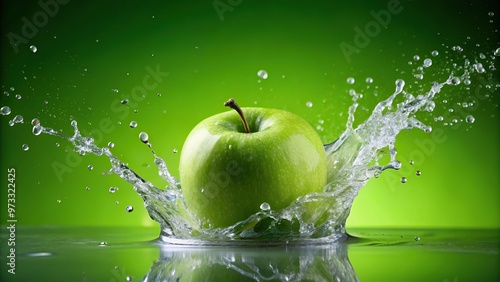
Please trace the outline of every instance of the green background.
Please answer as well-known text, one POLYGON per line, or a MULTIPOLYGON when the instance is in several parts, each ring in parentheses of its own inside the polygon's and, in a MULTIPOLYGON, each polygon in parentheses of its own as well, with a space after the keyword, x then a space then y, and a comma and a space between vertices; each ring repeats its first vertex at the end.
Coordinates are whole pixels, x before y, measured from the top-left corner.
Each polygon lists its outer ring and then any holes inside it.
MULTIPOLYGON (((345 128, 348 107, 352 104, 348 91, 353 88, 364 93, 356 118, 358 122, 364 120, 375 104, 393 92, 395 80, 401 77, 412 83, 410 62, 415 54, 427 58, 434 49, 441 52, 421 83, 424 90, 429 89, 434 76, 443 78, 449 74, 445 69, 453 63, 463 64, 462 54, 473 60, 499 47, 498 16, 490 17, 487 12, 498 10, 495 1, 455 1, 450 3, 434 1, 429 5, 414 1, 401 1, 402 12, 392 15, 389 24, 370 39, 368 44, 347 58, 340 48, 341 43, 354 44, 356 26, 362 29, 375 18, 369 12, 385 10, 389 1, 309 1, 220 1, 231 9, 219 14, 211 1, 160 1, 101 3, 73 0, 58 6, 58 11, 15 51, 7 37, 10 32, 22 36, 23 16, 31 22, 42 9, 35 1, 12 1, 2 4, 1 88, 10 95, 1 94, 1 106, 8 105, 12 110, 11 116, 0 116, 1 150, 0 160, 2 224, 6 223, 7 168, 16 168, 16 216, 19 225, 50 226, 155 226, 132 187, 114 175, 102 175, 109 167, 108 159, 91 156, 76 156, 66 142, 50 135, 34 136, 31 131, 30 119, 39 118, 44 125, 72 135, 71 119, 78 120, 81 132, 92 133, 100 146, 115 142, 112 152, 142 176, 160 187, 166 185, 159 179, 149 149, 137 139, 141 131, 147 132, 155 150, 168 163, 171 173, 178 176, 179 152, 188 133, 201 119, 226 110, 222 105, 229 97, 235 97, 240 105, 280 108, 299 114, 314 126, 322 125, 323 130, 318 131, 325 143, 336 139, 345 128), (142 86, 148 67, 169 74, 160 78, 144 97, 132 96, 134 87, 142 86), (23 115, 25 122, 11 127, 7 123, 17 114, 23 115), (455 44, 465 49, 460 55, 444 54, 455 44), (270 77, 260 82, 256 72, 265 68, 270 77), (364 81, 367 76, 375 79, 368 90, 364 81), (124 211, 127 204, 136 207, 131 214, 124 211), (356 79, 354 86, 346 83, 348 76, 356 79), (108 192, 109 187, 120 187, 114 195, 108 192), (133 120, 138 122, 137 129, 127 126, 133 120), (36 54, 29 50, 30 44, 38 47, 36 54), (118 104, 125 97, 131 101, 126 105, 118 104), (29 144, 30 150, 22 151, 21 144, 29 144), (56 173, 54 165, 66 170, 56 173)), ((398 155, 403 164, 402 171, 386 171, 380 178, 371 180, 356 198, 347 227, 368 227, 499 228, 499 127, 498 90, 486 90, 476 79, 469 92, 459 88, 446 87, 437 99, 435 113, 422 113, 423 120, 437 129, 445 129, 445 142, 433 142, 433 147, 419 147, 432 141, 432 136, 417 130, 402 132, 397 140, 398 155), (489 91, 491 98, 478 101, 475 108, 461 111, 474 115, 476 122, 452 127, 434 121, 433 117, 444 114, 475 93, 489 91), (408 165, 409 158, 422 151, 425 155, 412 166, 408 165), (404 185, 398 181, 403 175, 409 179, 404 185), (423 175, 416 177, 415 171, 420 169, 423 175)))

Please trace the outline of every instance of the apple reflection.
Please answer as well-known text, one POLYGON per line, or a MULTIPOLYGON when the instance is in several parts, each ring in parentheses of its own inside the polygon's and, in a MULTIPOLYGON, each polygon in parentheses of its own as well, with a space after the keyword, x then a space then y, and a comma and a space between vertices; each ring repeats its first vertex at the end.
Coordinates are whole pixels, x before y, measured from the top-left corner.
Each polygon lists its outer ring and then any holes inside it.
POLYGON ((160 247, 161 253, 160 257, 153 265, 143 281, 236 281, 240 282, 247 281, 359 281, 347 255, 347 244, 336 243, 327 245, 291 246, 257 247, 243 247, 217 246, 197 247, 166 245, 160 247))

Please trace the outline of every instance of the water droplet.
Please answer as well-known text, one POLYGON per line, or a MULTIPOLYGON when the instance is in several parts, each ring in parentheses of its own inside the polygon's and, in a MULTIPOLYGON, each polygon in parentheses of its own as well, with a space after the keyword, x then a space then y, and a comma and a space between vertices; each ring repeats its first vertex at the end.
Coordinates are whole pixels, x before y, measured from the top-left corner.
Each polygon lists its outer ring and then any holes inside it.
POLYGON ((141 132, 139 135, 139 140, 140 138, 141 142, 146 143, 150 142, 148 141, 149 137, 147 133, 145 132, 141 132))
POLYGON ((32 45, 29 47, 32 52, 35 53, 37 52, 37 47, 33 45, 32 45))
POLYGON ((47 252, 38 252, 36 253, 30 253, 26 254, 27 256, 34 257, 46 257, 51 256, 54 254, 47 252))
POLYGON ((268 74, 267 71, 263 70, 259 70, 257 73, 257 76, 262 79, 266 79, 268 78, 268 74))
POLYGON ((131 128, 136 128, 137 126, 137 122, 135 121, 131 121, 129 125, 131 128))
POLYGON ((118 205, 119 205, 119 201, 115 201, 115 204, 118 205))
POLYGON ((488 16, 492 17, 496 14, 494 12, 490 12, 489 11, 488 16))
POLYGON ((109 193, 113 194, 119 189, 116 187, 110 187, 109 189, 109 193))
POLYGON ((416 173, 417 176, 420 176, 421 175, 421 171, 419 170, 417 170, 416 173))
POLYGON ((423 62, 423 66, 426 67, 430 67, 432 64, 432 59, 428 58, 426 58, 423 62))
POLYGON ((33 118, 31 122, 32 125, 35 126, 39 124, 40 124, 40 123, 39 119, 35 118, 33 118))
POLYGON ((438 56, 439 54, 440 53, 436 50, 433 50, 431 53, 432 56, 438 56))
POLYGON ((23 123, 24 120, 22 116, 20 115, 16 115, 13 120, 15 123, 23 123))
POLYGON ((132 277, 130 276, 126 276, 126 281, 130 282, 131 280, 132 282, 132 277))
POLYGON ((41 134, 43 129, 43 128, 40 124, 36 124, 38 125, 33 126, 33 131, 32 129, 33 135, 34 133, 36 137, 37 136, 41 134))
POLYGON ((462 82, 461 81, 459 77, 454 77, 451 79, 451 83, 454 85, 458 85, 462 82))
POLYGON ((6 106, 4 106, 0 108, 0 114, 3 115, 8 115, 12 112, 11 111, 10 107, 6 106))
POLYGON ((413 76, 417 79, 422 80, 424 76, 422 75, 424 74, 416 74, 413 76))
POLYGON ((173 153, 177 153, 178 151, 177 147, 176 149, 175 147, 173 150, 173 153))
POLYGON ((474 63, 474 68, 476 71, 476 72, 480 73, 484 73, 485 71, 485 70, 482 64, 480 63, 476 63, 475 65, 474 63))
POLYGON ((306 101, 306 105, 309 109, 310 108, 313 106, 313 103, 309 101, 307 103, 306 101))
POLYGON ((129 100, 127 99, 125 99, 121 101, 121 104, 128 104, 129 100))
POLYGON ((23 97, 19 94, 16 94, 15 97, 18 101, 19 100, 23 97))
POLYGON ((60 144, 59 143, 55 143, 56 147, 60 147, 60 144))
POLYGON ((373 78, 369 77, 367 77, 365 81, 366 83, 371 84, 373 82, 373 78))
POLYGON ((416 236, 415 236, 414 240, 416 241, 420 241, 420 237, 416 236))
POLYGON ((10 91, 15 91, 15 87, 10 87, 10 91))
POLYGON ((420 56, 418 55, 416 55, 412 58, 416 61, 420 60, 420 56))
POLYGON ((59 204, 62 202, 59 198, 56 202, 59 204))
POLYGON ((29 150, 29 146, 27 144, 23 144, 22 147, 23 151, 28 151, 29 150))
POLYGON ((232 149, 232 145, 230 145, 232 144, 228 145, 228 149, 231 150, 232 149))
POLYGON ((348 77, 350 78, 346 78, 348 79, 346 80, 348 84, 352 84, 351 85, 355 83, 355 79, 352 77, 348 77))
POLYGON ((87 186, 84 188, 88 191, 91 189, 89 188, 91 187, 87 186))
POLYGON ((133 210, 133 206, 130 206, 130 205, 126 207, 126 211, 128 212, 132 212, 133 210))
POLYGON ((117 266, 114 267, 115 270, 119 270, 119 267, 117 266))
POLYGON ((260 209, 264 211, 269 211, 270 209, 270 205, 266 202, 265 202, 260 205, 260 209))
POLYGON ((405 83, 406 82, 402 79, 397 79, 395 83, 396 87, 396 93, 399 93, 403 90, 405 83))
POLYGON ((157 93, 157 96, 160 97, 163 95, 161 93, 157 93))
POLYGON ((108 245, 108 243, 103 241, 104 242, 100 242, 98 245, 98 246, 103 247, 108 245))
POLYGON ((432 112, 435 108, 435 103, 434 101, 430 101, 425 105, 424 110, 425 110, 429 112, 432 112))
POLYGON ((496 49, 493 54, 496 56, 500 56, 500 47, 496 49))
POLYGON ((412 161, 411 159, 409 162, 410 165, 413 165, 414 163, 413 159, 412 161))
POLYGON ((400 181, 402 182, 400 183, 406 183, 407 182, 407 178, 406 177, 402 177, 400 181))
POLYGON ((468 115, 465 119, 467 123, 473 123, 475 122, 475 118, 471 115, 468 115))
POLYGON ((452 49, 452 51, 462 52, 463 50, 464 49, 460 46, 453 46, 452 49))
POLYGON ((107 146, 110 148, 114 148, 115 144, 112 142, 108 142, 107 146))

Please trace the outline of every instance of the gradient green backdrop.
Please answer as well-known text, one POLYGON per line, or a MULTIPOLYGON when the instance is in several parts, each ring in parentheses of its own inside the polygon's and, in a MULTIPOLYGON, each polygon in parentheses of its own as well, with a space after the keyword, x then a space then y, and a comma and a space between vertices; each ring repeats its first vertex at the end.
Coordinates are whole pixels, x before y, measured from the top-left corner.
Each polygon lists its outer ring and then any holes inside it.
MULTIPOLYGON (((401 1, 402 12, 392 15, 388 25, 371 38, 369 43, 347 59, 339 48, 342 42, 354 45, 355 28, 364 28, 373 18, 370 12, 385 10, 389 1, 215 1, 229 9, 219 14, 211 1, 160 1, 101 3, 73 0, 59 6, 56 13, 15 51, 7 37, 10 32, 22 36, 23 17, 30 21, 44 9, 35 1, 12 1, 2 4, 1 92, 1 106, 7 105, 13 110, 10 116, 0 116, 1 142, 1 224, 5 224, 6 208, 7 168, 16 168, 16 213, 19 225, 52 226, 154 226, 142 205, 142 201, 129 184, 114 175, 102 175, 109 167, 108 159, 92 156, 76 157, 67 142, 51 136, 33 136, 30 124, 31 118, 39 118, 43 125, 71 134, 70 119, 78 120, 81 131, 92 134, 101 146, 114 141, 113 153, 144 177, 160 187, 165 185, 158 177, 150 151, 137 138, 141 131, 147 132, 158 155, 165 159, 173 175, 178 175, 177 168, 182 144, 192 127, 204 118, 225 110, 221 104, 230 97, 236 98, 240 105, 281 108, 299 114, 315 126, 321 125, 324 130, 318 132, 325 142, 334 140, 343 130, 351 100, 348 90, 366 91, 356 118, 363 121, 376 102, 392 93, 396 78, 411 78, 409 62, 415 54, 428 58, 433 49, 441 52, 431 69, 427 70, 423 89, 428 89, 431 81, 430 74, 446 75, 445 62, 463 64, 463 58, 444 56, 448 46, 461 45, 471 60, 500 46, 497 29, 498 14, 493 17, 486 15, 497 8, 496 1, 442 3, 436 0, 429 5, 414 1, 401 1), (145 96, 132 96, 134 87, 143 86, 149 69, 162 71, 158 79, 148 81, 150 88, 145 96), (374 78, 371 89, 378 85, 378 97, 366 90, 365 77, 374 78), (7 123, 17 114, 23 115, 25 122, 11 127, 7 123), (269 72, 269 79, 259 82, 256 72, 262 68, 269 72), (347 77, 354 77, 357 82, 353 86, 346 84, 347 77), (124 211, 127 204, 136 207, 131 214, 124 211), (109 187, 120 187, 114 195, 108 192, 109 187), (133 120, 138 122, 137 129, 127 126, 133 120), (36 54, 29 50, 30 44, 38 47, 36 54), (64 173, 55 173, 54 166, 64 169, 64 173), (127 105, 118 104, 124 98, 130 99, 127 105), (30 149, 23 152, 21 144, 28 144, 30 149)), ((347 227, 499 228, 499 129, 498 91, 489 91, 495 98, 481 101, 473 112, 477 122, 452 128, 433 121, 432 117, 443 113, 472 94, 453 88, 446 88, 437 102, 435 113, 423 118, 436 128, 445 128, 446 141, 436 142, 413 167, 407 164, 412 153, 424 150, 415 143, 430 141, 431 137, 417 130, 402 133, 396 141, 403 170, 385 172, 380 178, 371 180, 355 201, 347 227), (404 185, 398 181, 403 175, 409 179, 404 185), (423 175, 416 177, 415 170, 421 170, 423 175)), ((480 83, 475 80, 471 86, 473 92, 480 83)))

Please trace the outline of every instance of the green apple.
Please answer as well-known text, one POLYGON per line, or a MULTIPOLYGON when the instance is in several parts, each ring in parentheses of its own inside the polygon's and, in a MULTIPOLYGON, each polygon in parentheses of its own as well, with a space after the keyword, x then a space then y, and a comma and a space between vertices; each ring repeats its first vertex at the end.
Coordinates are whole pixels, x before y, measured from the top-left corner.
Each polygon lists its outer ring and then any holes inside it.
POLYGON ((179 171, 182 191, 187 206, 191 213, 201 221, 202 226, 211 228, 226 227, 246 219, 260 210, 263 203, 269 204, 270 208, 278 211, 286 207, 299 197, 315 192, 321 192, 326 183, 327 175, 327 167, 324 147, 318 135, 308 122, 296 115, 282 110, 262 108, 239 108, 232 98, 225 105, 237 110, 217 114, 202 121, 189 133, 181 152, 179 171))

